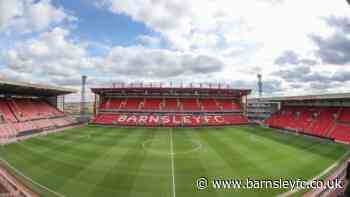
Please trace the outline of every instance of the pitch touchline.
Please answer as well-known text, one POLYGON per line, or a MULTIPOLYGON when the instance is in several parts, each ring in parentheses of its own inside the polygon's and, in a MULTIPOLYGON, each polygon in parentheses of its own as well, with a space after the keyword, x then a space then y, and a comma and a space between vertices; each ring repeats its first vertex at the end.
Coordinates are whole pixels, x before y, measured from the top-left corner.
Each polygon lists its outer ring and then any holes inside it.
MULTIPOLYGON (((315 177, 314 177, 307 182, 309 183, 314 180, 320 179, 321 177, 325 175, 329 172, 334 168, 338 166, 343 159, 350 153, 350 151, 347 151, 343 156, 336 161, 329 167, 325 170, 315 177)), ((276 196, 279 197, 286 197, 290 196, 295 193, 301 190, 301 188, 299 188, 283 193, 282 193, 276 196)))
POLYGON ((173 144, 172 129, 170 129, 170 150, 171 162, 172 176, 173 192, 173 197, 176 197, 175 184, 174 166, 174 155, 173 144))
POLYGON ((1 161, 7 166, 17 173, 19 175, 26 179, 30 182, 50 192, 56 195, 57 196, 64 197, 66 196, 62 194, 52 190, 52 189, 49 188, 35 181, 27 176, 19 170, 13 166, 6 160, 0 157, 0 161, 1 161))

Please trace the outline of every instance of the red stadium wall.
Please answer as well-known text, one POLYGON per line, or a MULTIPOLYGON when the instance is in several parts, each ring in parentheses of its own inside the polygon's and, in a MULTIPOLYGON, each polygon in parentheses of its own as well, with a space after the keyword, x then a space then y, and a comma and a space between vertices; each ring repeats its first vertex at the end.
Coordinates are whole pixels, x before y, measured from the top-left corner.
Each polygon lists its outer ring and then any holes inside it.
POLYGON ((169 126, 167 127, 176 126, 190 126, 194 127, 207 125, 208 126, 219 126, 239 124, 247 124, 249 120, 245 117, 240 115, 143 115, 121 114, 99 114, 93 121, 93 123, 100 124, 116 125, 129 126, 169 126))

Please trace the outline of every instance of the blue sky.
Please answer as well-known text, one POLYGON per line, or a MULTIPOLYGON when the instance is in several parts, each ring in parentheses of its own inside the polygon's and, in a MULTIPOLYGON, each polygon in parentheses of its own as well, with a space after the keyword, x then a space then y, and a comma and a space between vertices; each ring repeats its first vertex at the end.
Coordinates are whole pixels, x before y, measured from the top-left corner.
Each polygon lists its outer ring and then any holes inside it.
POLYGON ((85 40, 91 40, 108 45, 116 45, 127 46, 135 44, 137 36, 142 35, 151 35, 156 34, 152 30, 146 27, 142 22, 138 22, 133 20, 128 16, 124 14, 115 14, 96 7, 91 1, 81 0, 70 1, 64 0, 56 0, 52 2, 56 7, 63 6, 67 10, 68 10, 75 16, 80 19, 74 24, 77 28, 73 28, 73 33, 78 37, 85 40))
POLYGON ((0 77, 18 80, 59 85, 78 88, 81 74, 88 74, 90 86, 106 85, 115 82, 198 82, 227 83, 240 88, 249 88, 256 89, 256 74, 263 74, 265 95, 273 95, 347 91, 350 87, 350 56, 347 52, 350 48, 350 9, 345 0, 324 1, 312 0, 307 1, 301 0, 286 1, 268 0, 248 0, 237 2, 222 0, 162 0, 158 1, 142 0, 13 0, 0 2, 0 77))

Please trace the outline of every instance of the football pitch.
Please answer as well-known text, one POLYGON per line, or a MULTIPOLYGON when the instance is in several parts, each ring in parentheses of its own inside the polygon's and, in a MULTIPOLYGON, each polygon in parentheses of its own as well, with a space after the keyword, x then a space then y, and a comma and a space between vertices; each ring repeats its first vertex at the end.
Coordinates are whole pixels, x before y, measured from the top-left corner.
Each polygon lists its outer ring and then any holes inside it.
POLYGON ((272 129, 250 126, 243 126, 219 128, 113 128, 94 126, 89 126, 81 128, 70 129, 60 133, 52 134, 5 146, 0 148, 1 157, 22 175, 31 178, 36 191, 40 190, 45 196, 88 197, 203 197, 262 196, 270 197, 288 191, 288 189, 215 189, 210 182, 216 179, 255 180, 303 179, 308 180, 319 175, 341 158, 348 150, 347 146, 327 141, 277 132, 272 129), (205 178, 209 181, 207 188, 199 189, 196 182, 200 178, 205 178))

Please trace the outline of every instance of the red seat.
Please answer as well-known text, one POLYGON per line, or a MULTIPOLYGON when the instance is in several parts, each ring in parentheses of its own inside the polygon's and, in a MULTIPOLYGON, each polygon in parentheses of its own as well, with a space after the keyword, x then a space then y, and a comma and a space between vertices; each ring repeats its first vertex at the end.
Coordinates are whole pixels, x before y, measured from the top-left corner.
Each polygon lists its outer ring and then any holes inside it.
POLYGON ((324 137, 329 137, 329 134, 336 123, 336 115, 340 109, 337 107, 311 107, 303 106, 305 107, 296 106, 292 106, 282 108, 279 112, 274 114, 269 118, 265 122, 268 126, 287 129, 298 131, 317 136, 324 137))
POLYGON ((169 98, 170 99, 165 99, 165 102, 163 107, 163 111, 177 111, 179 110, 178 103, 177 99, 173 99, 169 98))
POLYGON ((334 138, 336 140, 350 143, 350 129, 349 125, 341 124, 337 124, 333 131, 332 130, 331 138, 334 138))
POLYGON ((202 99, 200 100, 202 107, 203 111, 220 111, 221 109, 220 107, 215 100, 216 99, 202 99))
POLYGON ((350 108, 346 107, 347 108, 342 108, 339 115, 338 120, 341 122, 350 123, 350 108))
POLYGON ((121 105, 125 100, 126 99, 118 98, 111 98, 107 100, 102 102, 100 106, 100 109, 118 109, 122 106, 121 105))
POLYGON ((144 104, 142 109, 147 110, 154 110, 159 111, 161 108, 162 99, 145 99, 144 104))
POLYGON ((16 118, 11 111, 8 105, 6 100, 0 99, 0 112, 3 116, 5 120, 5 122, 17 122, 17 119, 16 118))
POLYGON ((182 107, 182 111, 201 111, 201 109, 198 102, 197 103, 197 99, 180 99, 180 100, 182 107))
POLYGON ((126 101, 125 106, 124 104, 123 109, 130 110, 138 110, 140 109, 140 105, 142 101, 143 103, 143 99, 137 98, 128 98, 126 101))
POLYGON ((12 98, 10 99, 0 99, 0 112, 4 120, 0 124, 0 134, 2 137, 7 136, 14 136, 21 132, 36 130, 41 129, 50 128, 56 126, 64 126, 72 124, 76 121, 70 120, 66 117, 63 117, 64 113, 60 111, 56 108, 45 101, 40 99, 22 98, 12 98))
POLYGON ((217 100, 218 103, 221 107, 223 111, 233 111, 231 110, 239 111, 241 110, 241 106, 237 103, 232 101, 232 100, 225 99, 224 99, 217 100))

